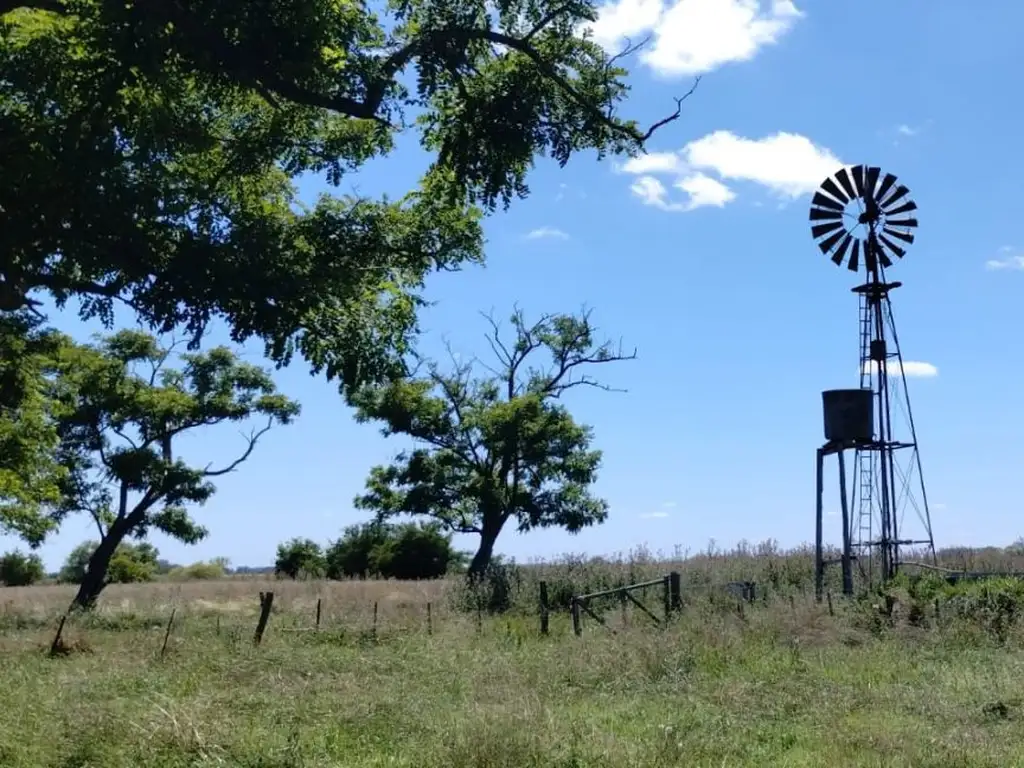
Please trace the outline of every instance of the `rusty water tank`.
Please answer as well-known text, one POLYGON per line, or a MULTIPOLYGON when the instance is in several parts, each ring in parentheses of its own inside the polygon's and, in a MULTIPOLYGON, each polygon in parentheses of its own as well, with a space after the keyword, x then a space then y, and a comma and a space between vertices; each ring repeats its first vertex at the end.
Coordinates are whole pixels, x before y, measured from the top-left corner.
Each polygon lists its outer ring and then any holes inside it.
POLYGON ((869 389, 842 389, 822 392, 825 440, 844 443, 857 442, 870 442, 873 438, 873 417, 874 393, 869 389))

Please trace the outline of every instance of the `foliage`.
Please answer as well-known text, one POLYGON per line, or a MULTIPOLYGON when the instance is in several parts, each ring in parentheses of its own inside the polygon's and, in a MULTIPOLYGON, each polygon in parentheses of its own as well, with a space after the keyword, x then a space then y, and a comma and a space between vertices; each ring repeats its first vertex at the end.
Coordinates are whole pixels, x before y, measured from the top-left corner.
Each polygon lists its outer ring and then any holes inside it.
POLYGON ((278 546, 274 571, 276 576, 283 576, 291 579, 306 578, 318 578, 323 576, 326 569, 326 563, 323 551, 319 544, 310 539, 293 538, 289 541, 278 546))
POLYGON ((228 561, 224 558, 215 558, 208 561, 201 561, 185 566, 179 566, 170 570, 167 577, 173 581, 203 581, 219 579, 227 575, 228 561))
MULTIPOLYGON (((151 581, 158 572, 158 551, 150 544, 146 542, 136 543, 122 542, 117 545, 107 567, 104 579, 106 583, 133 583, 151 581)), ((58 580, 64 583, 81 584, 86 580, 86 575, 89 570, 90 562, 99 546, 99 542, 92 540, 77 545, 68 555, 58 575, 58 580)))
POLYGON ((41 292, 63 304, 77 297, 82 315, 111 323, 114 304, 122 301, 160 332, 184 326, 193 340, 214 316, 227 319, 236 342, 258 337, 272 359, 285 364, 297 350, 317 370, 353 385, 402 373, 425 275, 483 259, 479 206, 490 209, 527 194, 526 174, 538 154, 563 164, 580 151, 635 154, 650 134, 615 115, 627 92, 624 69, 583 31, 596 12, 590 0, 509 0, 493 8, 478 0, 401 0, 382 7, 335 0, 183 0, 165 3, 118 3, 105 0, 1 0, 0 10, 0 131, 5 149, 0 161, 0 209, 5 212, 0 241, 0 312, 38 305, 41 292), (312 207, 299 204, 295 181, 312 173, 336 186, 374 159, 393 151, 395 135, 414 127, 433 161, 417 189, 398 200, 323 196, 312 207))
POLYGON ((16 534, 34 546, 39 545, 54 525, 42 512, 42 507, 59 501, 61 481, 66 477, 66 471, 56 459, 56 449, 59 439, 55 423, 56 418, 53 376, 61 350, 71 343, 63 334, 42 328, 39 319, 26 312, 0 313, 0 532, 16 534))
POLYGON ((337 579, 356 577, 361 578, 372 577, 409 580, 438 578, 463 566, 465 556, 454 549, 450 534, 446 535, 439 524, 418 524, 410 523, 395 525, 375 521, 346 528, 341 538, 330 544, 326 554, 328 578, 337 579))
POLYGON ((508 521, 513 519, 520 532, 556 526, 572 533, 606 520, 607 504, 588 490, 596 478, 602 452, 591 449, 592 430, 576 422, 561 400, 568 390, 582 386, 603 387, 586 372, 589 366, 633 358, 595 340, 589 314, 545 316, 531 325, 518 310, 511 317, 515 337, 508 343, 501 340, 497 323, 491 320, 493 335, 488 337, 497 360, 485 378, 475 377, 472 363, 453 362, 449 372, 433 362, 425 362, 422 373, 383 386, 365 387, 353 395, 359 421, 382 421, 384 435, 406 434, 425 446, 400 453, 392 465, 372 468, 365 493, 354 501, 357 507, 374 511, 383 519, 401 515, 427 516, 452 532, 477 534, 481 541, 469 569, 472 577, 482 576, 493 553, 495 542, 508 521), (543 368, 534 359, 546 353, 551 359, 543 368))
MULTIPOLYGON (((141 331, 120 331, 92 345, 69 345, 62 349, 57 366, 55 399, 60 403, 58 460, 67 473, 60 483, 61 499, 46 512, 49 525, 58 527, 70 514, 89 514, 101 538, 91 555, 75 604, 89 606, 103 588, 108 564, 126 538, 143 539, 154 529, 186 543, 195 543, 207 532, 190 517, 188 505, 202 505, 216 490, 211 480, 234 470, 250 456, 260 438, 276 423, 287 424, 299 413, 298 405, 277 392, 269 373, 256 366, 242 362, 226 347, 180 355, 181 368, 167 367, 174 350, 141 331), (237 459, 221 467, 193 467, 174 454, 174 444, 183 434, 225 423, 242 423, 259 416, 264 424, 250 432, 237 459)), ((143 571, 128 569, 123 577, 140 578, 143 571)))
POLYGON ((24 553, 19 550, 6 552, 0 559, 0 582, 9 587, 28 586, 42 580, 46 575, 44 565, 40 557, 34 553, 24 553))

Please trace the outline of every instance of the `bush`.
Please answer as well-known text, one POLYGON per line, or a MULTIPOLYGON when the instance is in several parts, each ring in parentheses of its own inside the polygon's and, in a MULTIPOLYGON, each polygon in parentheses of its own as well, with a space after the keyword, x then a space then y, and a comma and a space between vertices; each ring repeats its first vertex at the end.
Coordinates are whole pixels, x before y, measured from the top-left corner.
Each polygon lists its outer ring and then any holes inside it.
POLYGON ((275 564, 275 575, 293 579, 322 577, 326 569, 326 564, 323 552, 319 544, 309 539, 294 538, 288 542, 279 544, 275 564))
POLYGON ((444 533, 438 523, 391 525, 377 521, 346 528, 341 538, 329 546, 326 557, 328 579, 376 577, 406 580, 435 579, 465 565, 466 556, 453 548, 450 535, 444 533))
POLYGON ((210 561, 200 561, 187 566, 179 566, 169 570, 168 579, 175 581, 193 581, 216 580, 224 577, 226 573, 227 563, 223 558, 216 558, 210 561))
MULTIPOLYGON (((158 550, 146 542, 138 544, 123 543, 117 547, 108 567, 106 577, 108 583, 135 583, 151 581, 158 572, 158 550)), ((66 583, 81 583, 86 572, 89 560, 98 545, 96 541, 86 541, 75 547, 66 559, 58 575, 58 581, 66 583)))
POLYGON ((18 550, 6 553, 0 559, 0 580, 7 586, 29 586, 45 578, 45 570, 41 558, 35 554, 25 554, 18 550))

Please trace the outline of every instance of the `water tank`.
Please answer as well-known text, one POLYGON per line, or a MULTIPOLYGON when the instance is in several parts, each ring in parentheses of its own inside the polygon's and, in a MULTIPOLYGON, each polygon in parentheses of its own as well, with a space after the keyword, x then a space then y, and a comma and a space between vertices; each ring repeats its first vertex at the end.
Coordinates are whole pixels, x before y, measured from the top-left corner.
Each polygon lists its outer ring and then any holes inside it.
POLYGON ((844 443, 857 442, 870 442, 873 438, 873 392, 868 389, 842 389, 822 392, 824 423, 824 432, 826 440, 844 443))

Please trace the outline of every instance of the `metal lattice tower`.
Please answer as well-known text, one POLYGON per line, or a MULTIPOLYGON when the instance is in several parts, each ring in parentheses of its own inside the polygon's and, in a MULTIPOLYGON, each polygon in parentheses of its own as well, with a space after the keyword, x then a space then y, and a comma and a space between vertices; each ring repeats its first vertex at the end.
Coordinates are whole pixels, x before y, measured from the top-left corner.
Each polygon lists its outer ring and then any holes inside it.
POLYGON ((904 246, 913 243, 917 220, 912 217, 917 207, 897 178, 874 167, 860 165, 842 169, 824 181, 813 199, 810 214, 813 235, 819 247, 833 262, 865 277, 865 281, 851 290, 859 296, 860 389, 872 392, 871 437, 865 435, 830 445, 829 452, 855 451, 848 517, 844 540, 848 558, 855 559, 863 576, 870 582, 875 575, 886 581, 898 572, 903 547, 924 547, 930 560, 935 561, 934 539, 916 432, 890 294, 901 282, 887 282, 885 270, 906 254, 904 246))

